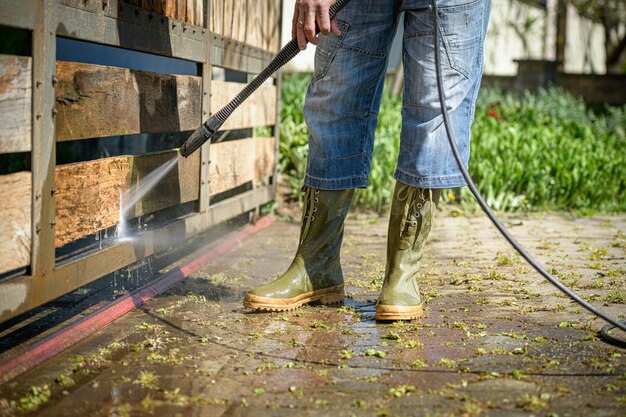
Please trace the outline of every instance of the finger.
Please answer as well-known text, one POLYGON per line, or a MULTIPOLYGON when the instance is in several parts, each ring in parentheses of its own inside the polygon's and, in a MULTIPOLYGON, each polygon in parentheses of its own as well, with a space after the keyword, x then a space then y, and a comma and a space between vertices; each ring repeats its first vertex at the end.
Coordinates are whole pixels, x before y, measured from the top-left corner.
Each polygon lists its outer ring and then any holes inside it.
POLYGON ((310 6, 306 13, 304 17, 304 32, 308 41, 317 46, 316 26, 315 17, 316 19, 316 14, 314 6, 310 6))
POLYGON ((324 35, 328 35, 331 30, 331 26, 328 6, 323 6, 318 8, 317 13, 317 21, 320 32, 324 35))
POLYGON ((297 22, 299 17, 299 13, 297 7, 294 11, 294 12, 292 20, 292 24, 291 35, 292 39, 295 39, 297 34, 297 22))
POLYGON ((339 36, 341 35, 341 31, 337 22, 333 19, 330 23, 331 27, 331 31, 335 36, 339 36))
POLYGON ((296 23, 296 36, 298 44, 300 50, 305 50, 307 46, 307 41, 306 36, 304 30, 304 20, 305 16, 301 9, 296 23))

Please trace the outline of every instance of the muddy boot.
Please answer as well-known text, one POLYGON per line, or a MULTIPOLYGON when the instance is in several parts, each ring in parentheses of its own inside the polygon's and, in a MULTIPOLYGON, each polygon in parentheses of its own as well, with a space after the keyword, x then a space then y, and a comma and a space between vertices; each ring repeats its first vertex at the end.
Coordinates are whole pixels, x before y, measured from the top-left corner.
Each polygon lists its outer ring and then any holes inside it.
POLYGON ((250 308, 273 311, 283 311, 295 309, 306 303, 317 301, 323 304, 341 303, 344 298, 343 276, 340 263, 340 251, 344 227, 344 220, 349 210, 354 193, 354 189, 332 191, 315 189, 304 186, 305 196, 299 245, 295 257, 287 271, 270 283, 255 289, 246 294, 243 305, 250 308))
POLYGON ((442 191, 438 189, 426 189, 418 188, 397 182, 395 188, 392 203, 388 233, 387 256, 384 283, 376 307, 375 320, 412 320, 422 316, 423 311, 416 278, 427 237, 430 231, 432 220, 442 191))

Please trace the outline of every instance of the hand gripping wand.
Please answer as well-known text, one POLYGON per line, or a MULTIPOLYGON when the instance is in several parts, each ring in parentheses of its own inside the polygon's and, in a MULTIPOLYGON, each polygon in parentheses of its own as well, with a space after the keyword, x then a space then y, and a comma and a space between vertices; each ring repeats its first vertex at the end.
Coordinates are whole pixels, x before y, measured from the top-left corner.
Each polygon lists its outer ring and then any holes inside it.
MULTIPOLYGON (((194 152, 215 135, 223 124, 240 105, 253 93, 275 72, 296 56, 300 51, 297 40, 293 38, 284 46, 272 60, 252 81, 227 104, 221 109, 207 120, 195 131, 191 135, 182 146, 179 151, 182 156, 187 157, 194 152)), ((331 21, 336 15, 350 0, 338 0, 328 9, 331 21)), ((318 34, 320 29, 315 29, 318 34)))

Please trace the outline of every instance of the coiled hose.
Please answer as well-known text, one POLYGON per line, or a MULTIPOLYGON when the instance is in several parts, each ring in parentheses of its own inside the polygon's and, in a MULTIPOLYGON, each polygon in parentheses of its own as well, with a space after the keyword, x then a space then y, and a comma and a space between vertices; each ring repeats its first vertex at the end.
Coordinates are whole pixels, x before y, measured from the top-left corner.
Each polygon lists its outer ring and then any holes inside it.
MULTIPOLYGON (((187 157, 199 148, 216 134, 221 126, 240 105, 270 77, 275 72, 297 55, 300 51, 298 44, 297 39, 293 39, 285 45, 265 68, 240 92, 226 105, 201 125, 187 140, 182 146, 179 151, 182 156, 187 157)), ((329 9, 331 21, 336 15, 350 0, 337 0, 329 9)))

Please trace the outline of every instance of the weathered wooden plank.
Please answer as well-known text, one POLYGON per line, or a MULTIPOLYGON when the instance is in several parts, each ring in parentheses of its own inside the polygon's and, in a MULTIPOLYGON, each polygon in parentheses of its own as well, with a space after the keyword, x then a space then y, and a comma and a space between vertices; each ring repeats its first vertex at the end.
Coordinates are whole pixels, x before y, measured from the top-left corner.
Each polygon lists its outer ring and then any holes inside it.
POLYGON ((0 323, 49 301, 153 254, 184 243, 189 238, 215 225, 240 214, 251 210, 274 199, 275 193, 274 187, 268 186, 248 191, 210 206, 206 212, 186 216, 159 229, 142 233, 137 239, 127 240, 105 247, 101 250, 87 256, 67 261, 57 266, 49 278, 53 284, 44 291, 28 276, 16 277, 9 282, 0 284, 0 323))
MULTIPOLYGON (((201 146, 200 151, 201 168, 200 171, 200 196, 198 204, 198 210, 201 214, 207 211, 210 203, 210 188, 211 186, 209 178, 210 156, 211 143, 207 142, 201 146)), ((212 44, 213 36, 210 31, 205 31, 205 38, 208 46, 206 50, 206 59, 202 66, 202 74, 207 75, 202 78, 203 87, 202 110, 203 115, 208 115, 211 107, 211 94, 212 63, 213 59, 212 52, 212 44)), ((210 19, 210 14, 206 16, 210 19)))
POLYGON ((71 62, 57 62, 57 77, 59 81, 56 86, 57 103, 56 136, 58 141, 140 133, 153 133, 173 131, 191 130, 196 128, 201 114, 201 98, 202 94, 201 77, 178 75, 168 75, 111 67, 71 62))
POLYGON ((0 176, 0 218, 0 273, 4 273, 30 264, 31 250, 31 202, 32 178, 30 172, 21 172, 12 174, 0 176))
POLYGON ((251 1, 247 0, 211 0, 211 15, 210 30, 222 36, 266 50, 278 51, 279 43, 280 11, 279 13, 280 0, 251 1))
POLYGON ((265 31, 267 20, 269 16, 268 13, 271 6, 271 0, 269 0, 262 2, 254 2, 252 6, 253 10, 250 11, 249 16, 250 32, 249 36, 255 39, 255 44, 259 45, 263 45, 263 49, 267 49, 268 39, 265 38, 265 31))
POLYGON ((195 24, 196 16, 196 10, 195 6, 196 0, 187 0, 186 3, 186 12, 185 10, 186 20, 184 20, 190 24, 195 24))
POLYGON ((205 0, 194 0, 195 4, 195 19, 193 24, 197 26, 204 27, 205 14, 204 3, 205 0))
POLYGON ((0 55, 0 126, 0 153, 21 152, 31 151, 32 115, 32 58, 6 55, 0 55))
POLYGON ((54 181, 56 161, 56 151, 54 110, 55 106, 53 80, 55 75, 56 47, 55 29, 58 25, 57 14, 57 2, 53 0, 41 0, 37 13, 37 24, 32 33, 33 79, 33 106, 31 163, 32 183, 31 204, 32 208, 31 233, 32 238, 31 259, 31 272, 34 281, 43 287, 51 283, 47 280, 54 268, 55 262, 54 237, 55 213, 54 181))
POLYGON ((58 166, 56 170, 57 208, 55 246, 58 247, 87 235, 114 225, 118 223, 120 210, 120 194, 127 190, 130 182, 132 167, 132 158, 127 156, 120 156, 81 163, 58 166))
POLYGON ((211 3, 211 23, 210 30, 221 35, 223 31, 224 13, 224 1, 219 1, 213 0, 211 3))
MULTIPOLYGON (((100 1, 69 0, 55 0, 56 4, 67 6, 85 11, 89 13, 96 14, 100 14, 101 11, 106 10, 107 7, 111 5, 112 2, 117 0, 105 0, 104 3, 100 0, 100 1)), ((138 6, 142 0, 135 0, 136 5, 138 6)), ((119 4, 122 5, 122 0, 119 0, 119 4)), ((113 6, 117 9, 117 3, 113 6)))
POLYGON ((164 15, 171 18, 176 18, 177 12, 177 4, 176 0, 165 0, 164 15))
POLYGON ((186 22, 193 25, 198 26, 202 26, 204 22, 203 9, 203 0, 186 0, 186 22))
POLYGON ((272 2, 266 2, 258 3, 254 3, 255 12, 250 15, 250 36, 252 40, 250 43, 254 45, 258 45, 264 49, 269 49, 269 41, 267 29, 276 26, 276 22, 270 20, 270 14, 272 6, 272 2))
MULTIPOLYGON (((201 28, 187 28, 184 32, 179 24, 174 27, 168 18, 155 18, 154 14, 118 0, 109 0, 108 5, 104 10, 104 14, 91 13, 82 9, 59 4, 57 8, 59 23, 56 28, 57 34, 66 37, 115 46, 194 61, 200 63, 205 60, 206 49, 201 28)), ((86 2, 89 4, 97 2, 86 2)))
MULTIPOLYGON (((273 125, 276 121, 277 106, 276 99, 277 90, 275 86, 270 84, 266 84, 262 86, 243 103, 232 115, 221 128, 225 130, 245 128, 258 126, 273 125)), ((213 81, 211 85, 211 108, 213 112, 216 112, 229 102, 233 97, 242 90, 245 84, 231 82, 213 81)))
POLYGON ((187 0, 176 0, 177 6, 177 11, 176 18, 179 20, 183 21, 187 21, 187 15, 186 17, 187 9, 187 0))
POLYGON ((270 33, 268 46, 267 49, 273 52, 278 52, 281 46, 281 18, 285 18, 282 15, 282 0, 274 0, 270 3, 274 6, 270 10, 270 14, 268 20, 267 18, 268 26, 267 33, 270 33))
POLYGON ((203 17, 196 14, 198 9, 195 3, 201 2, 204 0, 124 0, 124 2, 151 12, 157 13, 175 19, 188 23, 192 25, 203 26, 203 17))
POLYGON ((265 40, 264 47, 269 50, 274 50, 272 43, 272 34, 273 30, 277 30, 280 25, 274 24, 279 20, 273 20, 278 17, 274 14, 275 3, 276 5, 276 0, 270 0, 268 3, 268 7, 264 8, 261 12, 262 17, 260 23, 260 29, 265 40))
POLYGON ((248 19, 248 11, 250 6, 248 1, 241 1, 235 5, 235 10, 233 22, 233 26, 234 38, 244 43, 250 43, 250 40, 248 38, 248 28, 251 22, 248 19))
MULTIPOLYGON (((156 154, 137 156, 122 156, 75 164, 70 164, 57 167, 57 209, 56 246, 58 247, 98 231, 118 224, 120 216, 120 193, 135 187, 140 180, 175 156, 175 151, 156 154)), ((210 177, 212 184, 211 193, 215 194, 241 185, 258 178, 266 177, 273 174, 275 163, 275 139, 258 137, 211 145, 217 162, 211 164, 210 177)), ((199 152, 187 158, 180 158, 175 168, 124 217, 131 218, 154 212, 161 209, 199 199, 199 152)))
POLYGON ((34 29, 36 22, 36 10, 39 4, 36 0, 0 0, 0 25, 25 29, 34 29))
MULTIPOLYGON (((122 193, 134 187, 151 172, 166 162, 177 156, 177 151, 137 156, 122 156, 59 166, 56 171, 57 205, 56 246, 58 247, 98 231, 118 224, 120 217, 120 198, 122 193)), ((154 189, 143 197, 125 217, 130 218, 146 214, 175 205, 197 200, 199 196, 199 154, 197 153, 187 158, 180 158, 174 168, 157 184, 154 189)))
MULTIPOLYGON (((227 37, 232 37, 231 30, 232 12, 233 0, 224 0, 223 4, 222 13, 221 30, 221 34, 227 37)), ((218 2, 219 4, 219 0, 213 0, 213 3, 218 2)))
POLYGON ((211 145, 211 156, 212 162, 210 167, 211 195, 231 189, 256 179, 273 175, 276 161, 275 156, 275 137, 258 137, 225 142, 211 145))
POLYGON ((211 42, 210 49, 212 65, 243 72, 254 73, 259 73, 270 62, 274 55, 270 52, 267 52, 257 48, 241 44, 237 44, 226 39, 215 33, 211 32, 211 42))
POLYGON ((155 13, 163 15, 165 10, 165 6, 166 4, 165 0, 151 0, 151 7, 150 7, 155 13))
MULTIPOLYGON (((199 198, 200 180, 200 154, 197 152, 187 158, 180 158, 172 170, 161 180, 157 183, 155 187, 138 202, 128 215, 129 218, 135 217, 180 204, 194 201, 199 198)), ((154 154, 137 156, 133 158, 133 169, 131 183, 135 186, 155 170, 179 155, 176 150, 154 154)))

